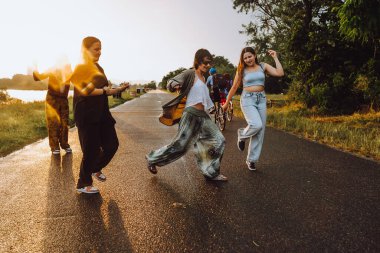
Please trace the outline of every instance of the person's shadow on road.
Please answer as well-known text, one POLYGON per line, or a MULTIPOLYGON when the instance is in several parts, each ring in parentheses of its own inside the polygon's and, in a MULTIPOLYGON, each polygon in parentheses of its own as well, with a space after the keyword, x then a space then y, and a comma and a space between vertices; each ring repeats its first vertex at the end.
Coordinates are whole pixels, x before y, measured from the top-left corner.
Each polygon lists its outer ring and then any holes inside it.
MULTIPOLYGON (((201 252, 207 249, 211 252, 221 251, 218 245, 224 245, 226 252, 235 251, 230 244, 224 243, 231 240, 231 235, 235 235, 238 238, 244 238, 243 234, 225 221, 225 217, 220 217, 216 209, 220 208, 213 199, 203 199, 207 196, 199 196, 192 199, 185 198, 182 194, 178 192, 164 179, 155 177, 151 179, 149 186, 152 200, 160 200, 154 203, 152 209, 156 213, 162 213, 166 215, 158 217, 160 220, 165 219, 159 222, 165 224, 172 224, 173 231, 168 232, 172 236, 171 240, 181 242, 177 252, 181 252, 181 245, 187 247, 191 246, 193 252, 201 252), (212 237, 215 233, 215 231, 219 231, 219 237, 212 237)), ((156 217, 157 215, 145 215, 148 217, 156 217)), ((160 242, 155 241, 155 243, 165 243, 164 241, 160 242)), ((211 186, 219 187, 211 183, 211 186)), ((158 221, 152 220, 153 223, 158 221)))
POLYGON ((61 157, 52 155, 49 172, 45 226, 45 230, 43 252, 106 252, 115 251, 132 252, 131 247, 121 214, 116 202, 112 200, 105 202, 100 194, 79 194, 75 192, 76 187, 72 165, 72 154, 67 154, 61 157))

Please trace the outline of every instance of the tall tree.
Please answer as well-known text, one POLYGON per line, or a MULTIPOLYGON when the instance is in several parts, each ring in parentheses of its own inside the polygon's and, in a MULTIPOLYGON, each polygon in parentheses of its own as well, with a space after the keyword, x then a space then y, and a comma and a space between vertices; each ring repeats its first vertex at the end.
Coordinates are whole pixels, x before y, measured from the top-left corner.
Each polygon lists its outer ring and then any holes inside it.
POLYGON ((244 27, 244 31, 249 37, 249 42, 260 49, 259 53, 270 47, 278 51, 287 76, 292 80, 290 90, 294 98, 305 103, 309 107, 316 107, 319 111, 327 113, 350 113, 358 107, 359 100, 354 88, 354 84, 357 73, 367 62, 371 54, 371 49, 367 46, 354 41, 346 41, 339 32, 341 28, 338 16, 338 12, 343 4, 343 0, 333 0, 329 1, 315 0, 234 0, 234 8, 241 12, 251 12, 255 14, 257 19, 244 27))
POLYGON ((167 83, 169 79, 179 74, 185 70, 185 68, 181 67, 177 69, 168 73, 168 74, 163 77, 161 81, 161 82, 157 85, 163 89, 167 89, 167 83))
POLYGON ((380 0, 347 0, 340 6, 338 13, 340 24, 340 28, 339 30, 344 37, 349 40, 354 41, 359 41, 363 44, 369 43, 373 47, 374 51, 373 58, 378 60, 378 50, 380 43, 380 0))

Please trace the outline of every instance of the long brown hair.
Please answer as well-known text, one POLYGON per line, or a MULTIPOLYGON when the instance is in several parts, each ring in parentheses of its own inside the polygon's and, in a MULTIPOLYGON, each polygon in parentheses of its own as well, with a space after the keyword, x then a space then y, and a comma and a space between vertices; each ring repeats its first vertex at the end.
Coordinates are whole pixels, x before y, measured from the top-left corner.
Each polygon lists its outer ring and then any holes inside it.
POLYGON ((257 55, 255 51, 252 47, 246 47, 241 50, 240 58, 239 63, 237 69, 237 74, 239 78, 239 85, 241 85, 242 81, 244 68, 248 67, 247 66, 244 61, 243 57, 245 53, 249 52, 253 54, 255 57, 255 63, 258 64, 259 64, 257 57, 257 55))
POLYGON ((198 69, 199 65, 201 65, 204 58, 207 57, 211 60, 213 58, 210 52, 206 49, 200 48, 202 49, 197 50, 196 54, 195 52, 193 67, 196 69, 198 69))

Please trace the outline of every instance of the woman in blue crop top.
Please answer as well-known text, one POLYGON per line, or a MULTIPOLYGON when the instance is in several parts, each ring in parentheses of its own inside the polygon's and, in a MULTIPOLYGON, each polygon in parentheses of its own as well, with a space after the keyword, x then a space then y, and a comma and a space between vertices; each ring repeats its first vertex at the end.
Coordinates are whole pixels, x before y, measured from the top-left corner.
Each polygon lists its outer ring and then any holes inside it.
POLYGON ((266 120, 266 98, 264 90, 265 78, 265 74, 277 77, 283 76, 284 72, 282 66, 277 57, 277 53, 273 50, 269 50, 268 53, 275 61, 275 67, 265 63, 259 63, 257 59, 257 55, 255 51, 252 47, 247 47, 242 50, 233 85, 227 97, 226 102, 223 106, 223 109, 226 110, 229 102, 235 94, 239 86, 243 84, 243 90, 240 102, 243 113, 248 125, 247 127, 238 129, 238 150, 243 151, 245 147, 245 141, 249 139, 249 149, 246 161, 249 170, 256 170, 255 164, 259 159, 263 143, 266 120))

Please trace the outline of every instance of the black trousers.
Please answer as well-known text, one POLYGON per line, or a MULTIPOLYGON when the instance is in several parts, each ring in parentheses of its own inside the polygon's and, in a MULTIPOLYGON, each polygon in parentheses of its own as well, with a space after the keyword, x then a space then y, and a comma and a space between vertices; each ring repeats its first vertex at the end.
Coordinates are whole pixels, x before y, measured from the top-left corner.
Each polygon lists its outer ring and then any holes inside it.
POLYGON ((78 126, 78 133, 81 147, 83 154, 77 186, 79 188, 92 185, 93 182, 91 174, 101 171, 111 160, 115 154, 118 148, 119 144, 114 125, 114 122, 102 122, 98 123, 78 126))

